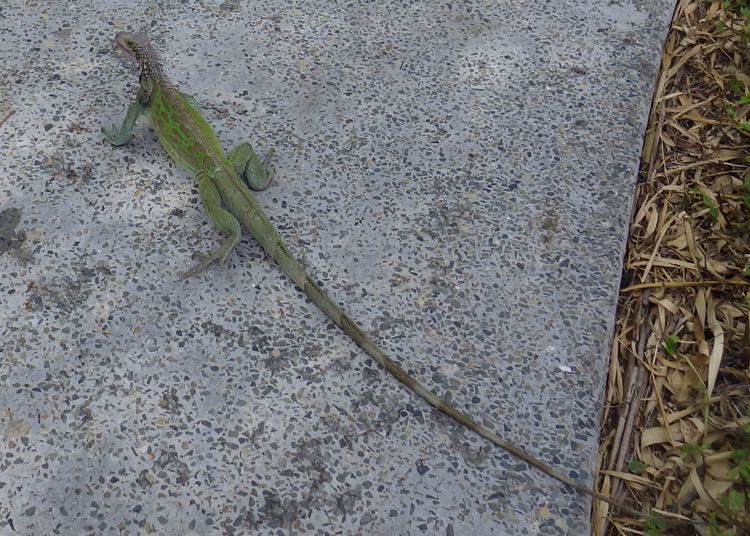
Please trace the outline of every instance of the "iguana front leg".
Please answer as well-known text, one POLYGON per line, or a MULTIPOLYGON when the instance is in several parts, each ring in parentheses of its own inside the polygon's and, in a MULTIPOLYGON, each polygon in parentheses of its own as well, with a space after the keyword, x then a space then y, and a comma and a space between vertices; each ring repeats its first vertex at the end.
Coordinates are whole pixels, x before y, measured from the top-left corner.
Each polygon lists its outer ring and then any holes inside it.
POLYGON ((222 265, 228 255, 240 239, 240 224, 233 214, 221 207, 221 197, 210 175, 202 170, 198 170, 196 177, 198 183, 201 200, 205 210, 214 227, 225 236, 219 247, 214 251, 208 254, 197 252, 192 256, 203 258, 200 262, 182 274, 182 278, 187 278, 201 271, 214 261, 218 261, 222 265))
POLYGON ((242 143, 231 150, 227 156, 227 159, 237 172, 252 190, 262 190, 268 187, 272 180, 272 177, 268 170, 268 162, 273 154, 273 148, 262 162, 255 152, 250 143, 242 143))
POLYGON ((120 146, 126 144, 130 140, 133 129, 137 119, 145 112, 148 106, 149 99, 147 94, 141 89, 139 91, 135 101, 131 104, 120 128, 113 124, 111 128, 102 127, 102 131, 108 141, 115 146, 120 146))

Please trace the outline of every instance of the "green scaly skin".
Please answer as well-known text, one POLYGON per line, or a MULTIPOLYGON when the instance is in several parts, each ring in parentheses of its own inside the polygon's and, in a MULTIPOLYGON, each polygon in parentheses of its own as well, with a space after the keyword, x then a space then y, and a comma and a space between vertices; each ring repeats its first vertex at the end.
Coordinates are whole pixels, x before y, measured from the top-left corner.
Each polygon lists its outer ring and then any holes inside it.
POLYGON ((226 155, 211 127, 202 116, 194 100, 176 89, 164 74, 158 57, 143 34, 120 31, 116 37, 116 45, 140 64, 140 87, 136 99, 130 107, 120 128, 103 129, 106 139, 117 146, 128 143, 137 117, 145 115, 155 130, 161 144, 176 163, 196 177, 203 205, 212 223, 226 237, 214 252, 202 256, 203 260, 182 275, 188 277, 197 273, 214 261, 222 264, 240 238, 240 226, 244 227, 292 280, 321 310, 370 356, 399 381, 430 404, 459 423, 555 479, 578 491, 613 504, 640 517, 643 513, 627 507, 556 471, 524 451, 510 444, 463 413, 446 403, 412 377, 381 350, 360 327, 321 289, 289 251, 275 228, 246 185, 257 190, 268 186, 270 179, 264 167, 249 144, 242 144, 226 155))

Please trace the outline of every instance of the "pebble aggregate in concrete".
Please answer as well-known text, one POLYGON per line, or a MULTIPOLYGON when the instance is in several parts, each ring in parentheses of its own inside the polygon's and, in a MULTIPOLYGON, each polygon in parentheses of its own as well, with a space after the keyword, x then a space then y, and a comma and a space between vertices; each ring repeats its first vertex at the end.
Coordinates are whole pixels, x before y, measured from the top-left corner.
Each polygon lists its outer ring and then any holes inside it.
POLYGON ((242 1, 165 3, 86 0, 30 3, 12 0, 1 8, 0 61, 6 69, 0 89, 0 118, 10 107, 16 112, 0 129, 0 410, 0 534, 321 535, 329 534, 562 535, 587 533, 589 501, 452 423, 399 386, 315 309, 248 238, 221 268, 216 266, 188 281, 179 280, 194 248, 212 248, 217 236, 205 220, 193 180, 171 163, 146 126, 137 128, 132 145, 114 149, 103 142, 99 127, 122 119, 138 78, 110 49, 116 30, 149 28, 174 83, 196 97, 227 147, 249 139, 262 154, 274 147, 275 182, 258 196, 290 245, 330 293, 412 374, 488 427, 575 478, 592 482, 599 417, 623 247, 644 124, 672 4, 669 0, 397 2, 242 1))

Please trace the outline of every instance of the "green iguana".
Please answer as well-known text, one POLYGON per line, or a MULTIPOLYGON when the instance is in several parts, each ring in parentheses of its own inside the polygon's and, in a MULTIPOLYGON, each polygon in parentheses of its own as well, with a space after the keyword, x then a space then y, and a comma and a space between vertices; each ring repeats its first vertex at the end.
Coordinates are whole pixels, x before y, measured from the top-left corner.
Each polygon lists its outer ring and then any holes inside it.
POLYGON ((203 206, 215 228, 225 236, 219 247, 210 254, 197 254, 203 259, 184 273, 183 277, 194 275, 216 260, 221 265, 239 240, 241 225, 253 236, 267 253, 308 297, 361 348, 399 381, 430 404, 459 423, 555 479, 578 491, 616 505, 641 517, 643 513, 625 507, 581 483, 561 474, 519 448, 513 446, 465 414, 446 403, 411 376, 376 345, 358 324, 351 319, 317 284, 290 252, 277 231, 247 186, 257 190, 265 188, 270 182, 269 175, 249 143, 244 143, 225 154, 213 130, 202 115, 194 99, 176 89, 163 72, 159 58, 143 33, 118 32, 115 45, 140 64, 139 88, 136 99, 130 106, 121 128, 102 129, 109 142, 116 146, 124 145, 129 141, 136 120, 143 114, 148 118, 162 146, 177 164, 194 175, 197 180, 203 206))

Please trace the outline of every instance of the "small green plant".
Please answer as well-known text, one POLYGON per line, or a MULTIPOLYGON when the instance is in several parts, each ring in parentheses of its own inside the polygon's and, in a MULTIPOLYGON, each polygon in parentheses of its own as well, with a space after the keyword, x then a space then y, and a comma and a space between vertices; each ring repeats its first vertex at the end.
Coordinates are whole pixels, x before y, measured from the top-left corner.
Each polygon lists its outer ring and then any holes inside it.
POLYGON ((731 514, 736 516, 744 511, 746 499, 744 494, 734 489, 730 489, 719 498, 720 504, 731 514))
POLYGON ((738 476, 743 480, 745 484, 750 484, 750 458, 748 455, 748 449, 740 448, 733 451, 731 455, 731 458, 735 465, 738 472, 738 476))
POLYGON ((694 455, 700 455, 709 448, 709 445, 704 444, 692 443, 688 443, 681 446, 680 449, 683 453, 694 455))
POLYGON ((745 93, 744 89, 744 85, 738 80, 735 79, 730 81, 728 85, 728 89, 730 92, 737 93, 745 93))
POLYGON ((629 473, 639 475, 643 473, 647 466, 645 463, 637 459, 632 459, 628 464, 627 468, 629 473))
MULTIPOLYGON (((688 191, 693 194, 700 195, 702 199, 703 203, 709 210, 709 215, 714 219, 718 219, 719 214, 719 210, 718 206, 713 198, 707 193, 697 188, 694 188, 688 191)), ((748 131, 750 131, 750 122, 748 122, 748 131)))
POLYGON ((664 342, 664 347, 667 353, 672 356, 676 353, 678 340, 674 335, 669 335, 664 342))
POLYGON ((709 214, 714 220, 718 219, 719 211, 718 207, 713 199, 704 193, 702 196, 704 204, 709 207, 709 214))
POLYGON ((722 0, 722 8, 726 10, 733 10, 740 9, 743 7, 747 6, 747 0, 722 0))
POLYGON ((645 530, 644 534, 647 536, 659 536, 663 534, 666 534, 667 524, 661 515, 652 511, 650 518, 646 521, 645 526, 645 530))
POLYGON ((725 529, 718 525, 719 522, 715 519, 715 515, 710 515, 708 521, 708 528, 707 536, 736 536, 735 532, 729 529, 725 529))

